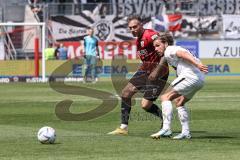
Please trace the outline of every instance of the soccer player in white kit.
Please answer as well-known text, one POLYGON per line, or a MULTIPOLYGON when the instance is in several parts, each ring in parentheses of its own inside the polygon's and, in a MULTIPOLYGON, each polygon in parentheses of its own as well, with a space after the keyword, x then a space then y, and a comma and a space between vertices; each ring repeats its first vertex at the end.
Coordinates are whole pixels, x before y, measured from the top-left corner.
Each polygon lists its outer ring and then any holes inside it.
POLYGON ((152 138, 158 138, 166 136, 170 136, 172 133, 171 129, 171 125, 173 109, 171 101, 175 101, 178 113, 178 116, 182 126, 182 132, 179 134, 173 137, 173 139, 190 139, 191 137, 189 126, 189 116, 185 104, 188 101, 192 98, 194 94, 202 88, 204 84, 204 73, 208 73, 208 67, 202 64, 201 61, 192 54, 187 50, 179 46, 173 46, 173 37, 168 33, 163 33, 156 38, 153 43, 156 51, 162 56, 163 56, 162 61, 167 61, 169 65, 173 66, 176 70, 177 74, 177 78, 172 82, 170 86, 164 94, 162 94, 160 98, 162 103, 163 123, 163 127, 160 131, 156 133, 151 135, 152 138))

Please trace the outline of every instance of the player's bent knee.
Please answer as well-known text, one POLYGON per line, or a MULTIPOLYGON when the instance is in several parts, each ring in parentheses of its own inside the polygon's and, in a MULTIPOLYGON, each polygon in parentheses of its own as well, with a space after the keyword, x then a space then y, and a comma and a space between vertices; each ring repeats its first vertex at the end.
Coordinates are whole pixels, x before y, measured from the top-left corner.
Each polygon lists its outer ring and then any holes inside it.
POLYGON ((136 92, 134 88, 135 87, 127 87, 129 88, 124 88, 122 91, 121 97, 126 97, 131 98, 134 94, 136 92))
POLYGON ((182 97, 177 100, 175 106, 176 104, 176 107, 184 106, 186 102, 186 99, 183 97, 182 97))
POLYGON ((169 100, 167 94, 164 94, 160 96, 160 100, 162 101, 166 101, 169 100))
POLYGON ((185 105, 182 103, 177 103, 175 104, 177 108, 178 107, 185 105))
POLYGON ((145 99, 144 98, 141 102, 141 107, 146 110, 150 108, 153 102, 145 99))

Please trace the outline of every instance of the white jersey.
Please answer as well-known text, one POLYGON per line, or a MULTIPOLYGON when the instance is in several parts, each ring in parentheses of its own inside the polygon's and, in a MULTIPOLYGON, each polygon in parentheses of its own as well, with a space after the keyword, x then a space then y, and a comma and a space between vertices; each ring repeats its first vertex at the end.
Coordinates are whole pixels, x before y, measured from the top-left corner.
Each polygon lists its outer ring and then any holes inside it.
MULTIPOLYGON (((173 66, 175 69, 176 67, 177 75, 180 76, 196 79, 204 80, 204 74, 195 66, 186 61, 181 58, 177 57, 176 53, 180 50, 180 51, 184 51, 192 55, 189 51, 179 46, 168 46, 165 51, 164 56, 166 59, 169 65, 173 66)), ((196 61, 200 62, 200 60, 193 55, 193 56, 196 60, 196 61)))

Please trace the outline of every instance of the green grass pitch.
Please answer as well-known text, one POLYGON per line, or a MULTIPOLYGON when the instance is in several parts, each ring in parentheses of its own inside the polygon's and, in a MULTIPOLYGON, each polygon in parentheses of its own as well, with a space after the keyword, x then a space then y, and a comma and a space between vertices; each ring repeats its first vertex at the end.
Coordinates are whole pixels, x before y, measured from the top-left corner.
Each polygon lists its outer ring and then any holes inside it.
MULTIPOLYGON (((138 98, 132 110, 128 136, 109 136, 106 133, 118 127, 120 119, 120 109, 119 105, 111 112, 101 117, 88 121, 64 121, 59 119, 55 114, 55 105, 59 102, 65 99, 70 99, 74 101, 70 109, 72 113, 84 112, 93 109, 102 102, 100 100, 82 96, 61 94, 51 89, 48 84, 30 84, 22 83, 0 84, 0 159, 3 160, 55 160, 77 160, 82 159, 86 160, 90 159, 113 160, 123 159, 134 160, 138 159, 155 160, 187 160, 191 159, 198 160, 226 160, 224 159, 238 160, 240 156, 240 80, 220 80, 208 79, 205 86, 188 104, 191 116, 191 121, 192 139, 188 140, 178 141, 167 138, 163 138, 159 140, 154 140, 148 137, 159 129, 159 120, 144 112, 140 107, 140 101, 138 98), (39 143, 36 136, 38 129, 46 125, 55 128, 57 135, 56 143, 52 145, 44 145, 39 143)), ((109 80, 100 82, 96 84, 88 84, 76 83, 70 85, 83 86, 93 88, 115 94, 115 92, 109 80)), ((180 131, 180 126, 175 112, 172 128, 175 134, 180 131)), ((161 104, 158 99, 157 104, 161 104)))

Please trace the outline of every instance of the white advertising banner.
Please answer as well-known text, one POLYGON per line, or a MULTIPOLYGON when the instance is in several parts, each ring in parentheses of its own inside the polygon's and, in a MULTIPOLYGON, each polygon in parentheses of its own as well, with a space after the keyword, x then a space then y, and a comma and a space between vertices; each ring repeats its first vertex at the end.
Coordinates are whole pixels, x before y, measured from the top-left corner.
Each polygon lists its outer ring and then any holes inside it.
POLYGON ((223 15, 223 30, 225 38, 238 39, 240 38, 240 15, 223 15))
POLYGON ((227 41, 222 41, 218 40, 220 41, 199 41, 199 57, 202 58, 240 58, 240 39, 239 41, 235 40, 227 41))
POLYGON ((214 32, 218 32, 219 28, 218 21, 218 17, 216 16, 202 16, 200 17, 196 16, 192 16, 184 15, 182 19, 182 31, 187 32, 204 32, 209 33, 214 32))
POLYGON ((114 16, 110 15, 106 16, 103 19, 99 14, 95 15, 87 15, 83 14, 81 14, 86 16, 77 15, 67 16, 58 16, 52 17, 51 25, 52 29, 52 35, 55 40, 60 41, 78 41, 83 40, 83 37, 87 35, 86 30, 89 26, 94 28, 94 33, 97 38, 101 41, 116 41, 131 40, 133 39, 132 34, 128 31, 126 18, 118 18, 114 16))

